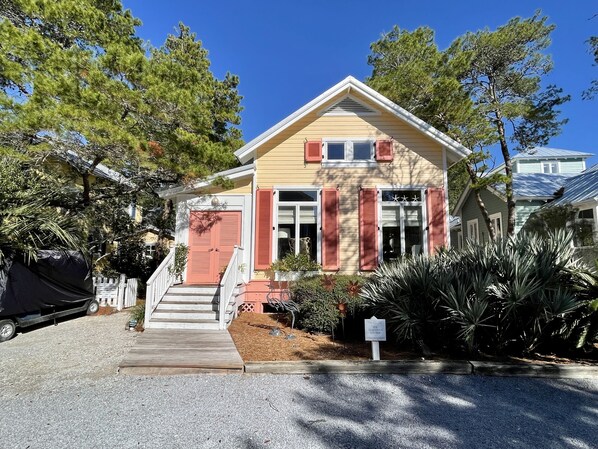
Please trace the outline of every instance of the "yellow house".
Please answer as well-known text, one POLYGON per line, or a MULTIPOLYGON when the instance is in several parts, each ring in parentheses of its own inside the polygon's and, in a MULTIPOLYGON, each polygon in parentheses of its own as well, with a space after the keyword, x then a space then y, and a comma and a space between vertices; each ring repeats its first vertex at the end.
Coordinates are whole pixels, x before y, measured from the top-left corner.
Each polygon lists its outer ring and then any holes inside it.
POLYGON ((322 271, 332 273, 365 273, 376 269, 378 265, 406 254, 433 253, 436 247, 448 245, 447 168, 469 154, 469 150, 400 107, 353 77, 348 77, 337 84, 239 149, 235 154, 242 165, 190 186, 174 188, 163 192, 160 196, 173 199, 177 206, 176 242, 188 245, 190 249, 184 281, 187 285, 217 284, 233 253, 235 245, 243 249, 237 263, 242 268, 240 298, 244 310, 262 311, 273 275, 269 265, 289 253, 304 253, 322 265, 322 271), (221 177, 229 179, 235 186, 227 190, 214 186, 211 181, 221 177))

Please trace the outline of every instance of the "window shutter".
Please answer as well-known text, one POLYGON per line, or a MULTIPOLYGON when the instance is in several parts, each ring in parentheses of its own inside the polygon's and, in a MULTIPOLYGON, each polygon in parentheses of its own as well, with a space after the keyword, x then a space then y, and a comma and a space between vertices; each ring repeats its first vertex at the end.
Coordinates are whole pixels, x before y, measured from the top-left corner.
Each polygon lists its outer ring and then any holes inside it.
POLYGON ((443 188, 429 188, 427 192, 428 238, 429 253, 433 254, 438 247, 446 246, 447 241, 446 226, 446 217, 445 196, 443 188))
POLYGON ((359 220, 360 242, 360 269, 366 271, 376 269, 378 262, 378 248, 377 201, 377 192, 375 188, 370 188, 360 190, 359 207, 359 220))
POLYGON ((338 270, 340 266, 339 224, 339 191, 336 189, 323 189, 322 196, 322 237, 323 241, 322 250, 322 265, 325 270, 338 270))
POLYGON ((255 254, 255 269, 260 270, 264 270, 270 268, 272 253, 273 199, 273 189, 259 189, 256 193, 256 199, 255 254))
POLYGON ((392 140, 376 140, 376 161, 383 161, 391 162, 393 159, 393 144, 392 140))
POLYGON ((320 139, 318 140, 308 141, 304 143, 305 162, 322 162, 322 140, 320 139))

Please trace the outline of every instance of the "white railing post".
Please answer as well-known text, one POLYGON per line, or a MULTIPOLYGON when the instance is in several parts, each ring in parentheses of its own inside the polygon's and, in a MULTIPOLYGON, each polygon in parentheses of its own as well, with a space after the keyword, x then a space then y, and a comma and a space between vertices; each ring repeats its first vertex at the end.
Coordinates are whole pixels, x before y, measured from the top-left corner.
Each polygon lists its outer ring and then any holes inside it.
POLYGON ((223 330, 226 329, 226 323, 225 319, 226 315, 226 309, 231 301, 236 287, 243 282, 242 275, 239 262, 242 260, 242 254, 243 248, 239 247, 235 245, 231 258, 221 279, 220 286, 219 313, 219 329, 223 330))
POLYGON ((172 248, 169 253, 149 279, 146 284, 146 295, 145 312, 144 327, 148 329, 151 315, 169 288, 174 284, 175 278, 170 269, 174 263, 175 248, 172 248))

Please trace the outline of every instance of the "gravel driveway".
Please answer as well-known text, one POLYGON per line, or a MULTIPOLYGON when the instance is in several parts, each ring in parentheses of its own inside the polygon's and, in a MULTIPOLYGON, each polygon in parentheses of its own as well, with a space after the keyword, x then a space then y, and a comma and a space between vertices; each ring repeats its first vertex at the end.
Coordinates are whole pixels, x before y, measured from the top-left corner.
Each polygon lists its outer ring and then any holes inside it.
POLYGON ((80 318, 19 335, 14 340, 0 345, 0 447, 11 448, 420 448, 598 448, 598 380, 561 380, 467 376, 325 375, 211 375, 148 377, 117 375, 116 368, 121 357, 133 343, 137 334, 123 330, 128 314, 80 318))
POLYGON ((71 384, 78 385, 116 375, 119 362, 134 343, 138 334, 124 329, 129 319, 129 312, 125 311, 106 316, 86 316, 59 320, 57 327, 48 322, 18 333, 15 338, 0 344, 0 382, 3 394, 13 394, 60 389, 71 384))

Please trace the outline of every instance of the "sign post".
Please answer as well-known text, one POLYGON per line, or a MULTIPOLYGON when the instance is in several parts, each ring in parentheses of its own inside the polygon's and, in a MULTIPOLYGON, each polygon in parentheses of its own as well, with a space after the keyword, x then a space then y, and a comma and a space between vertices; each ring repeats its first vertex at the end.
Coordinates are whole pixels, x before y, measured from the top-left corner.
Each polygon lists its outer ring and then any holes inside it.
POLYGON ((379 341, 386 341, 386 323, 384 319, 378 319, 374 316, 370 319, 365 319, 365 341, 371 341, 372 345, 372 360, 380 360, 379 341))

